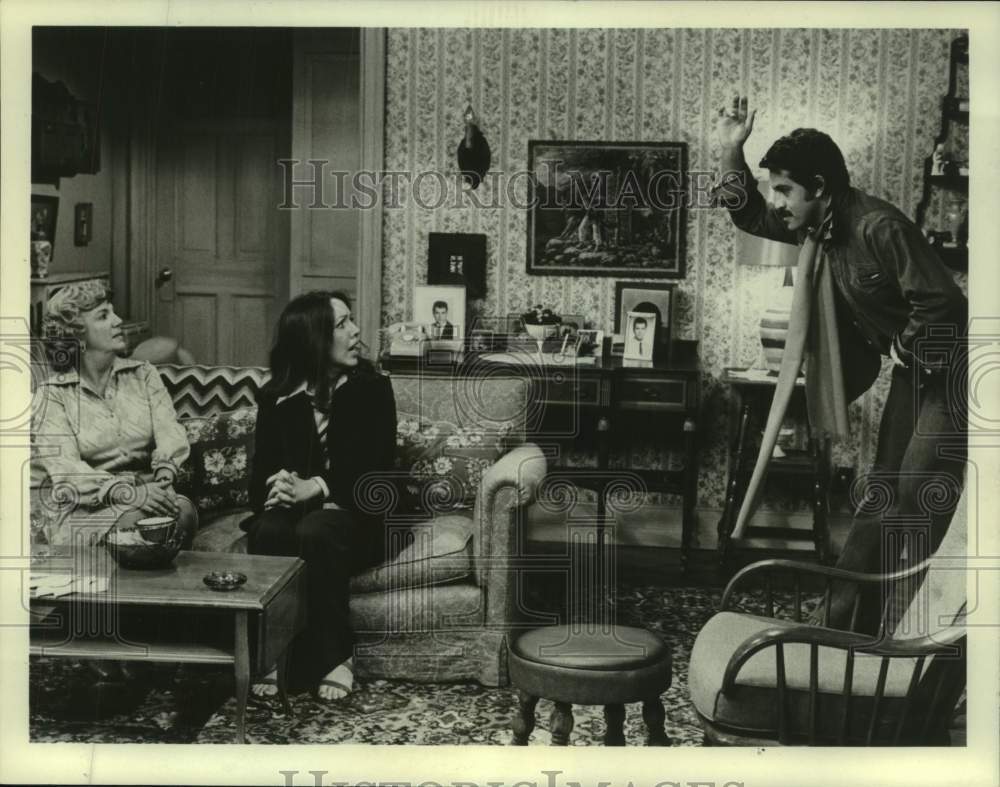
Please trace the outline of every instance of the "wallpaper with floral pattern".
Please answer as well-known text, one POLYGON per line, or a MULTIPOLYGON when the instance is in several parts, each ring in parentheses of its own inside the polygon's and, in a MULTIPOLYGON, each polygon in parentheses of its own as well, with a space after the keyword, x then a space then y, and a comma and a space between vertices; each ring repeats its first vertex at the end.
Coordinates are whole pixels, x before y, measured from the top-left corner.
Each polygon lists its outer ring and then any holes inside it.
MULTIPOLYGON (((387 170, 444 174, 420 179, 420 200, 405 186, 399 190, 398 206, 384 210, 383 324, 410 318, 413 287, 426 282, 428 232, 473 232, 487 234, 487 294, 469 308, 480 315, 506 315, 539 303, 564 312, 585 315, 606 332, 613 327, 614 278, 529 277, 525 271, 526 233, 525 182, 509 176, 526 170, 528 140, 685 141, 689 146, 689 169, 713 172, 719 154, 712 129, 714 112, 737 91, 747 93, 759 116, 746 153, 752 167, 775 138, 800 125, 825 129, 842 146, 855 186, 891 201, 912 217, 921 193, 922 166, 940 126, 940 100, 947 90, 949 45, 959 30, 753 29, 395 29, 388 32, 385 162, 387 170), (456 187, 455 151, 463 132, 462 113, 471 102, 492 149, 492 173, 471 198, 456 187)), ((737 233, 722 210, 692 210, 688 212, 687 273, 675 297, 674 336, 699 340, 703 377, 703 416, 699 507, 720 508, 724 497, 726 448, 729 442, 729 395, 719 380, 724 367, 750 364, 757 354, 757 322, 772 288, 780 284, 780 271, 737 265, 737 233)), ((865 470, 872 461, 878 422, 888 386, 886 376, 851 408, 853 435, 849 443, 835 450, 835 462, 865 470)), ((636 443, 631 460, 640 467, 675 461, 657 445, 636 443)), ((775 504, 798 509, 803 500, 775 504)))

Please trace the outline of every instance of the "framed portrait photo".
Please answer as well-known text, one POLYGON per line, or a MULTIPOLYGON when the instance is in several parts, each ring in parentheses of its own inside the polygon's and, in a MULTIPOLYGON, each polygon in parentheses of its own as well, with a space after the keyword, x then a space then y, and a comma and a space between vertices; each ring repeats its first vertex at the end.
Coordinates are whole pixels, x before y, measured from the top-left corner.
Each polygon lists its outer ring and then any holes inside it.
POLYGON ((464 334, 466 307, 466 290, 464 286, 417 286, 414 290, 413 313, 413 322, 421 324, 428 339, 442 341, 463 339, 464 334))
POLYGON ((626 318, 624 349, 623 358, 628 359, 646 361, 653 361, 654 341, 656 335, 657 319, 656 314, 652 312, 629 311, 626 318))
POLYGON ((626 333, 624 329, 627 325, 627 316, 629 312, 654 313, 657 319, 657 326, 654 340, 658 349, 658 353, 667 354, 671 339, 671 333, 674 290, 675 284, 668 283, 640 282, 642 283, 617 282, 615 290, 615 310, 614 329, 616 333, 626 333))
POLYGON ((683 278, 685 274, 685 238, 687 215, 687 145, 683 142, 583 142, 530 140, 528 152, 529 190, 528 198, 527 271, 529 275, 605 276, 647 278, 683 278))

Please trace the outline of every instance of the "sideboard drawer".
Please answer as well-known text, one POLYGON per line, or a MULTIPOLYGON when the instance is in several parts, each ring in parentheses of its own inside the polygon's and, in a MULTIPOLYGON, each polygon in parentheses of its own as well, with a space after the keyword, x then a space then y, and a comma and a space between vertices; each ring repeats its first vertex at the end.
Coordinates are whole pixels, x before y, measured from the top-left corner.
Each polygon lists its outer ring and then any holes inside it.
POLYGON ((601 382, 599 378, 578 376, 573 370, 565 373, 547 374, 543 381, 544 389, 541 396, 547 403, 554 404, 600 405, 601 397, 601 382))
POLYGON ((687 409, 688 391, 688 380, 654 377, 628 376, 620 381, 620 388, 617 400, 620 408, 630 410, 667 410, 682 411, 687 409))

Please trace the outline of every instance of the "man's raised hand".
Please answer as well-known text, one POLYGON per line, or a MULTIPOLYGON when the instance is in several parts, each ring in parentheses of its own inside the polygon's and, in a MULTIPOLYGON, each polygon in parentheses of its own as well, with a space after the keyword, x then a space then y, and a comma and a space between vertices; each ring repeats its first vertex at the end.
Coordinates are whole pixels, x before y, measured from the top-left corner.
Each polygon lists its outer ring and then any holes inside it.
POLYGON ((731 103, 719 109, 716 125, 716 132, 722 146, 726 148, 741 147, 752 131, 756 113, 756 109, 748 114, 748 100, 746 96, 734 95, 731 103))

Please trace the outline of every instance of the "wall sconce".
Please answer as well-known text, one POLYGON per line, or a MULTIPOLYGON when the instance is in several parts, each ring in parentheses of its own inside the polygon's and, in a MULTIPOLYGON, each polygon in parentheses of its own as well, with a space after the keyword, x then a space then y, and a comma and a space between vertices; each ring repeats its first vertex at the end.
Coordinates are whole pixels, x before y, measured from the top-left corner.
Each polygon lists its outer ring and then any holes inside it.
POLYGON ((488 142, 480 130, 471 103, 466 109, 463 116, 465 123, 465 133, 457 149, 457 160, 459 168, 463 176, 465 186, 469 189, 476 189, 489 169, 491 162, 491 152, 488 142))
POLYGON ((92 203, 76 203, 74 210, 74 246, 85 246, 89 244, 92 238, 93 207, 92 203))
MULTIPOLYGON (((791 309, 794 279, 792 273, 798 262, 798 247, 761 238, 740 232, 739 264, 772 268, 776 267, 785 268, 783 285, 767 295, 767 304, 759 322, 761 353, 753 368, 765 368, 774 375, 779 372, 786 339, 791 309)), ((757 181, 758 190, 767 201, 770 193, 769 181, 766 177, 757 181)))

